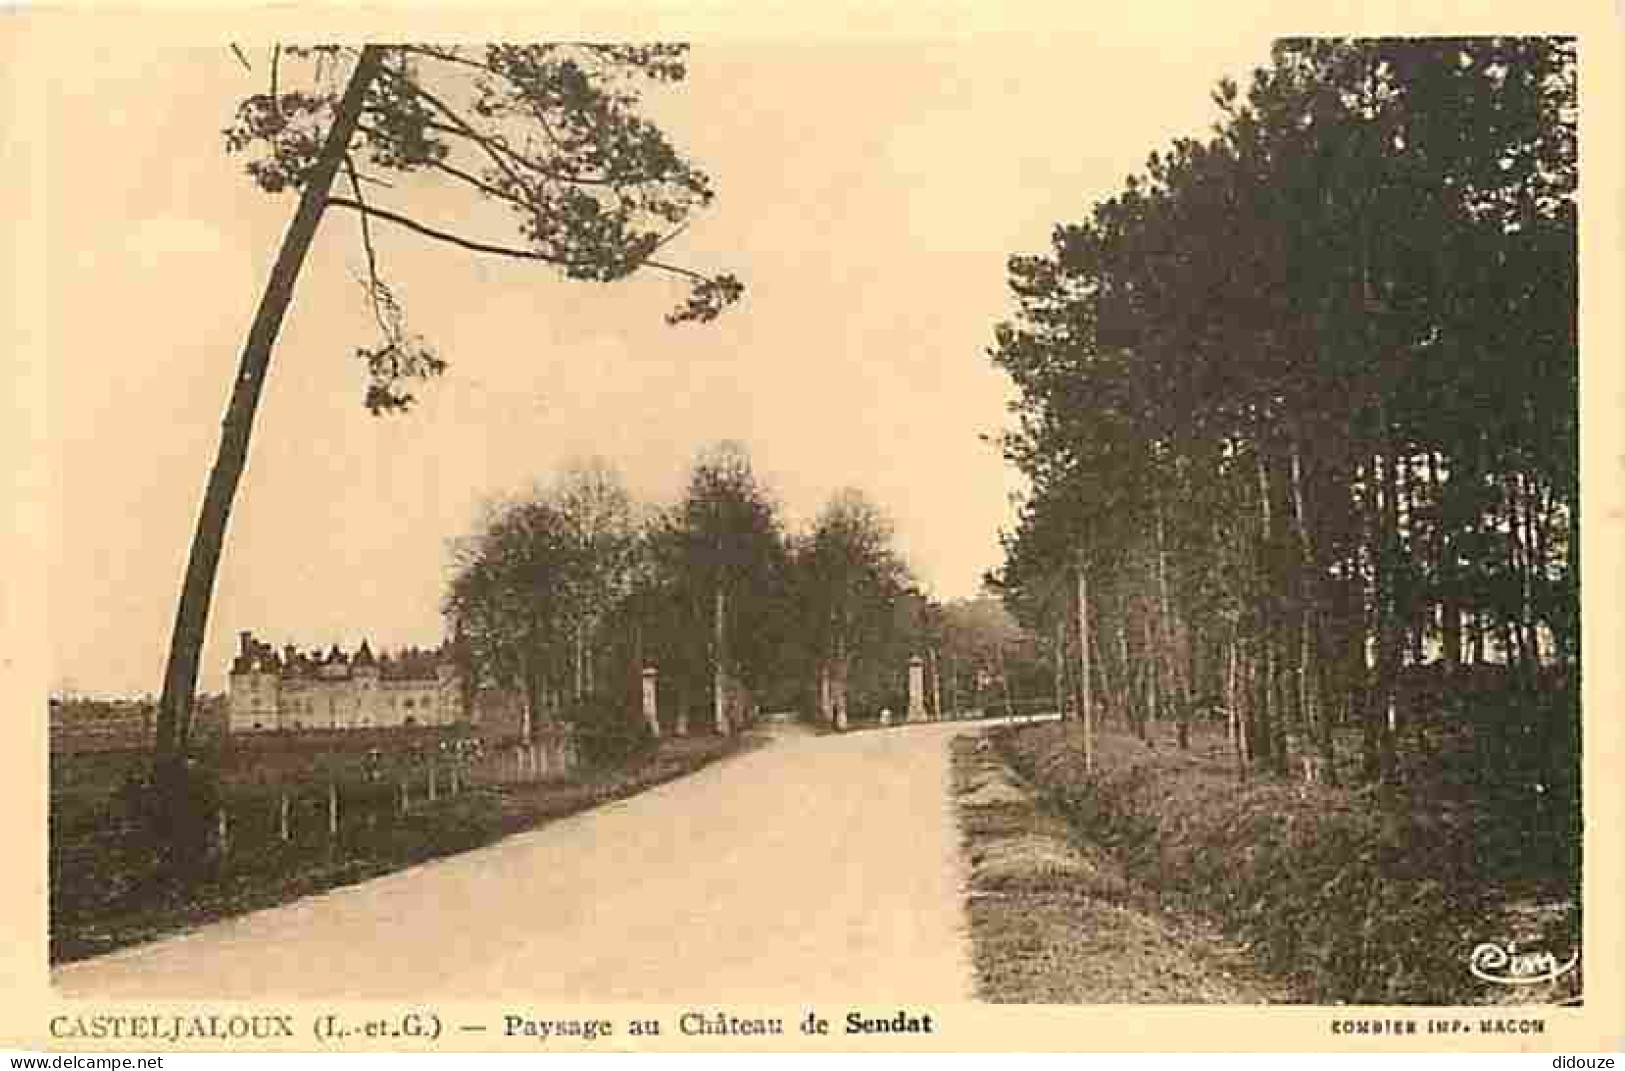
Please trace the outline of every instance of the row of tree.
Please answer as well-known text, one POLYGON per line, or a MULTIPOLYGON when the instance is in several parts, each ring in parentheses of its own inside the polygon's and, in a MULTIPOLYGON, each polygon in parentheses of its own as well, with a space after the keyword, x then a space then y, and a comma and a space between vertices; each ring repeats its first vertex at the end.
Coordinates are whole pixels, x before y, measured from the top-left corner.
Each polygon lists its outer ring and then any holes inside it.
POLYGON ((1391 778, 1402 732, 1421 721, 1420 692, 1431 692, 1445 711, 1483 720, 1502 743, 1573 723, 1579 652, 1576 259, 1576 55, 1571 39, 1283 40, 1245 91, 1227 81, 1214 94, 1222 116, 1207 139, 1178 139, 1082 221, 1057 227, 1049 253, 1010 260, 1016 317, 998 328, 992 358, 1017 384, 1016 421, 1002 448, 1032 485, 995 580, 1015 614, 1065 647, 1070 686, 1087 718, 1108 710, 1142 733, 1149 718, 1177 718, 1182 744, 1193 713, 1218 708, 1227 714, 1241 767, 1336 776, 1339 729, 1360 727, 1362 777, 1391 778))
MULTIPOLYGON (((635 502, 617 473, 600 460, 570 466, 550 485, 490 506, 475 533, 458 544, 444 612, 476 680, 524 692, 527 724, 563 718, 621 723, 638 710, 642 670, 657 667, 665 707, 676 713, 675 728, 685 733, 696 711, 719 732, 728 733, 758 700, 775 701, 775 684, 801 666, 791 609, 798 577, 779 507, 739 445, 723 443, 698 458, 679 503, 660 511, 635 502)), ((905 580, 881 532, 870 546, 877 568, 892 570, 871 596, 880 601, 896 598, 905 580)), ((835 647, 818 652, 832 662, 835 647)))
POLYGON ((799 710, 839 729, 884 710, 905 711, 908 662, 921 659, 927 713, 987 705, 1044 689, 1042 653, 994 599, 939 603, 920 593, 897 547, 889 518, 861 492, 844 488, 833 495, 806 532, 793 531, 741 445, 722 442, 699 455, 679 502, 662 510, 636 502, 615 470, 600 460, 570 464, 547 485, 490 505, 473 533, 456 543, 444 611, 472 681, 523 693, 528 728, 545 721, 569 720, 597 729, 636 726, 645 669, 658 672, 658 705, 669 730, 732 732, 758 707, 799 710))

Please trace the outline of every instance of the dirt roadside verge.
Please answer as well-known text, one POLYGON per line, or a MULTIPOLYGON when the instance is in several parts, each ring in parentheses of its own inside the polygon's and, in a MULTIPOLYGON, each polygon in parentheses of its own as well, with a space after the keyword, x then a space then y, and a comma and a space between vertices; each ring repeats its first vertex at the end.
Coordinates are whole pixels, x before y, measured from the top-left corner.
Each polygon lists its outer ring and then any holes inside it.
POLYGON ((1294 1001, 1288 986, 1257 968, 1246 949, 1229 940, 1204 921, 1167 910, 1151 890, 1130 880, 1118 863, 1102 849, 1081 842, 1063 819, 1047 810, 1034 791, 1006 765, 984 733, 957 737, 951 742, 952 790, 969 872, 966 892, 978 999, 995 1003, 1103 1004, 1122 1003, 1191 1004, 1268 1004, 1294 1001))

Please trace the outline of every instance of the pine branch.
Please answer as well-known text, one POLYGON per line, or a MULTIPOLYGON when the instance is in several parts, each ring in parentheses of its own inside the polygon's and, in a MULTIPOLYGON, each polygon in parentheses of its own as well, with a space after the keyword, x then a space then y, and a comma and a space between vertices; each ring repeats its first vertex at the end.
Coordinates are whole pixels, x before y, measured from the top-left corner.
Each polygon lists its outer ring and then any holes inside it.
POLYGON ((428 161, 430 167, 459 180, 488 195, 533 212, 537 211, 537 206, 529 200, 502 189, 471 173, 439 160, 428 161))
POLYGON ((385 67, 384 74, 409 92, 428 103, 448 119, 466 137, 480 147, 499 169, 520 189, 528 189, 527 185, 513 169, 503 155, 497 152, 488 137, 480 133, 475 127, 436 96, 411 79, 385 67))
POLYGON ((388 335, 390 328, 379 302, 378 292, 381 285, 377 270, 377 260, 371 234, 370 214, 360 187, 360 182, 352 157, 346 152, 344 159, 344 165, 358 204, 362 206, 359 216, 361 237, 367 260, 369 301, 381 329, 388 335))
MULTIPOLYGON (((491 197, 502 200, 529 211, 536 211, 536 206, 527 200, 491 184, 478 176, 440 160, 431 158, 422 161, 423 165, 452 177, 491 197)), ((381 141, 389 140, 390 135, 370 124, 362 124, 358 129, 375 139, 381 141)), ((453 134, 462 135, 461 131, 446 125, 432 122, 428 124, 430 129, 453 134)))
MULTIPOLYGON (((503 154, 506 158, 545 179, 568 184, 592 186, 610 186, 659 180, 653 175, 629 175, 619 182, 602 175, 568 174, 549 167, 539 160, 514 148, 502 136, 481 134, 471 127, 465 128, 432 120, 425 121, 426 127, 437 132, 465 139, 474 143, 487 153, 494 151, 503 154)), ((535 117, 545 127, 545 121, 539 114, 535 117)), ((553 139, 561 153, 566 151, 553 139)))
POLYGON ((347 208, 395 224, 425 237, 451 244, 474 252, 540 261, 566 267, 585 267, 591 264, 587 261, 574 261, 538 251, 495 245, 444 231, 391 211, 342 197, 333 197, 328 200, 331 206, 347 208))
POLYGON ((518 81, 507 73, 493 70, 488 64, 473 60, 452 52, 443 52, 427 46, 403 46, 403 51, 450 63, 467 66, 486 74, 495 74, 517 90, 522 98, 532 103, 531 111, 549 140, 560 153, 568 155, 568 152, 548 122, 542 110, 531 97, 533 88, 518 81))
MULTIPOLYGON (((401 214, 356 200, 336 196, 329 199, 329 205, 348 209, 395 224, 420 235, 474 252, 544 262, 567 268, 593 267, 596 262, 559 257, 539 251, 498 245, 444 231, 401 214)), ((646 257, 631 264, 627 273, 642 268, 654 269, 702 283, 714 283, 716 279, 694 270, 646 257)), ((682 232, 680 228, 659 242, 663 245, 682 232)))
MULTIPOLYGON (((614 186, 662 180, 662 176, 649 174, 629 175, 620 181, 601 175, 566 174, 550 168, 539 160, 513 147, 501 136, 488 137, 480 134, 469 124, 448 114, 453 121, 464 123, 462 128, 431 124, 432 128, 444 133, 464 136, 479 143, 488 151, 494 149, 501 152, 514 162, 552 181, 583 185, 614 186)), ((401 51, 471 68, 487 75, 496 75, 514 87, 528 104, 530 113, 555 149, 562 155, 569 156, 571 151, 564 145, 549 121, 544 110, 532 96, 534 89, 483 63, 452 53, 442 52, 426 46, 401 46, 401 51)), ((424 94, 424 99, 446 114, 446 108, 424 94)), ((420 88, 414 83, 408 83, 409 88, 416 90, 420 88)))
POLYGON ((708 283, 715 281, 711 277, 687 268, 651 259, 645 259, 638 262, 636 266, 640 268, 649 268, 663 271, 693 280, 697 282, 708 283))

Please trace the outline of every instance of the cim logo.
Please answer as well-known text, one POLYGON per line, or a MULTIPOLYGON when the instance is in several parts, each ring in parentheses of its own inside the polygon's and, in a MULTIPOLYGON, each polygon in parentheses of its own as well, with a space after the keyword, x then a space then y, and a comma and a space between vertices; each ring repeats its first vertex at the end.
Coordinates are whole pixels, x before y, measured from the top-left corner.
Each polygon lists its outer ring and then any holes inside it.
POLYGON ((1560 961, 1554 953, 1546 950, 1519 951, 1516 942, 1510 942, 1504 947, 1491 941, 1475 946, 1470 958, 1468 967, 1474 976, 1484 981, 1501 985, 1532 985, 1554 981, 1570 972, 1578 965, 1580 954, 1577 949, 1566 960, 1560 961))

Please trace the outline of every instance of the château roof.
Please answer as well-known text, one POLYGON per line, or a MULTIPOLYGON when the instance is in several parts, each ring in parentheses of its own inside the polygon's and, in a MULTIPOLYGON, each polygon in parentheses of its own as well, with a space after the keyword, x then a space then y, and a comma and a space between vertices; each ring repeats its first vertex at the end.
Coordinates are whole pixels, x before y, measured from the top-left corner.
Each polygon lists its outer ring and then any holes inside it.
POLYGON ((281 657, 271 645, 257 640, 245 632, 242 650, 232 663, 230 672, 235 675, 253 672, 275 673, 286 679, 347 679, 358 669, 374 669, 383 680, 432 680, 437 677, 440 667, 450 661, 451 647, 446 642, 435 648, 404 647, 394 654, 383 652, 375 655, 365 637, 352 656, 335 642, 324 655, 318 647, 305 654, 290 644, 285 646, 281 657))

